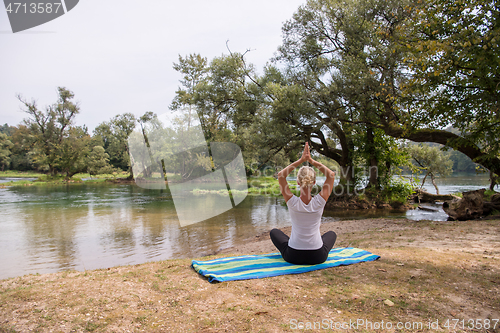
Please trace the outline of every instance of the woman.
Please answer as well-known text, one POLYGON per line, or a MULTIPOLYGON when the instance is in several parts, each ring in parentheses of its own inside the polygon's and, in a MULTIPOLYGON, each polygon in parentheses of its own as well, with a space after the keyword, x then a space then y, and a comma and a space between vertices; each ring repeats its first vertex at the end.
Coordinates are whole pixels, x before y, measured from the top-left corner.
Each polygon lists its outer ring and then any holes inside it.
POLYGON ((336 240, 336 235, 333 231, 329 231, 321 237, 320 230, 321 219, 325 204, 333 189, 334 179, 335 173, 322 164, 312 159, 310 153, 308 143, 306 143, 302 156, 298 161, 294 162, 279 172, 278 177, 281 192, 286 202, 289 209, 292 225, 292 229, 290 238, 280 230, 276 229, 271 230, 270 235, 272 242, 280 252, 284 260, 292 264, 309 265, 323 263, 328 257, 329 252, 332 248, 336 240), (286 177, 297 167, 301 164, 307 161, 321 171, 327 177, 319 194, 312 197, 311 192, 312 187, 315 183, 316 174, 313 168, 306 166, 300 167, 297 177, 297 183, 300 187, 300 197, 294 196, 291 192, 287 182, 286 177))

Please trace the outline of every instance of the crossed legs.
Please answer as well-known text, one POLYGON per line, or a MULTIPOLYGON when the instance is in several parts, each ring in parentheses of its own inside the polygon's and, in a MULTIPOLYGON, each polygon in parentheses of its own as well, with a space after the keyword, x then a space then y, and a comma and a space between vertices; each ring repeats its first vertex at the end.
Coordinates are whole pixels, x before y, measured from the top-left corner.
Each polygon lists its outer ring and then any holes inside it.
POLYGON ((278 229, 272 229, 270 233, 270 237, 274 245, 280 252, 284 260, 290 263, 299 264, 310 265, 322 263, 328 258, 328 254, 333 247, 335 243, 337 236, 334 231, 329 231, 322 235, 323 245, 320 249, 314 250, 297 250, 288 246, 289 237, 280 230, 278 229))

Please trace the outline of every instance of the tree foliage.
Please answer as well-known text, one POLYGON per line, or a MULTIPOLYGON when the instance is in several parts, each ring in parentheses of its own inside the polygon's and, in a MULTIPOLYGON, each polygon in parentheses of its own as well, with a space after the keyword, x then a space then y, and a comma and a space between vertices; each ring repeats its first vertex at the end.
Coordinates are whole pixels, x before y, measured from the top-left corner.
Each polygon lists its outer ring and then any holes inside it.
POLYGON ((0 164, 2 168, 1 170, 4 171, 5 167, 9 165, 10 164, 10 160, 11 150, 13 146, 13 144, 9 139, 7 135, 3 133, 0 133, 0 164))
MULTIPOLYGON (((407 46, 414 52, 408 60, 414 73, 411 84, 421 89, 425 96, 422 105, 434 116, 438 116, 442 124, 452 123, 455 128, 459 129, 470 138, 486 141, 490 135, 498 136, 500 128, 499 92, 500 76, 500 9, 496 1, 473 0, 464 1, 458 0, 428 0, 416 13, 413 35, 407 46)), ((491 149, 498 151, 498 141, 493 140, 491 149)))
POLYGON ((7 135, 8 136, 12 136, 16 128, 12 126, 9 126, 6 122, 4 125, 0 126, 0 133, 3 133, 7 135))
MULTIPOLYGON (((271 114, 277 129, 290 138, 308 138, 317 151, 335 160, 344 168, 352 167, 355 151, 366 151, 367 166, 381 168, 385 162, 376 159, 376 129, 381 129, 386 136, 418 142, 434 142, 454 148, 491 170, 500 171, 500 161, 497 149, 498 123, 496 100, 497 78, 498 52, 491 41, 497 30, 496 20, 498 16, 494 2, 432 1, 413 2, 401 0, 384 1, 364 0, 311 0, 299 8, 292 18, 283 27, 283 42, 277 59, 286 65, 285 70, 272 69, 272 83, 267 85, 273 98, 271 114), (471 47, 470 35, 461 30, 465 23, 477 30, 473 35, 480 36, 483 44, 471 47), (469 50, 446 49, 445 45, 456 43, 457 38, 469 50), (444 128, 452 124, 461 131, 455 134, 444 128), (489 56, 487 64, 480 64, 480 59, 489 56), (359 142, 360 134, 365 129, 364 142, 359 142), (435 41, 437 37, 447 41, 440 44, 435 41), (475 62, 474 68, 466 65, 475 62)), ((370 183, 375 183, 375 176, 370 174, 370 183)))
POLYGON ((425 172, 425 175, 422 181, 422 186, 424 185, 427 178, 430 174, 432 183, 436 190, 436 194, 439 194, 439 190, 435 180, 435 175, 446 176, 451 175, 453 163, 448 154, 443 152, 437 147, 424 144, 420 144, 418 145, 410 145, 409 150, 410 154, 416 164, 416 170, 425 172))
POLYGON ((415 15, 408 24, 406 48, 411 51, 405 60, 412 74, 412 79, 404 89, 412 99, 411 107, 414 125, 422 127, 431 123, 433 128, 444 128, 451 125, 460 131, 455 135, 450 135, 439 143, 445 144, 467 155, 476 162, 497 173, 500 171, 499 144, 497 139, 500 134, 500 113, 499 109, 500 95, 500 48, 499 44, 500 34, 500 13, 497 1, 472 0, 428 0, 419 2, 415 15))
MULTIPOLYGON (((183 74, 182 85, 178 90, 170 108, 174 111, 183 111, 187 116, 198 115, 207 142, 231 142, 236 144, 240 147, 246 163, 247 171, 250 172, 250 165, 259 161, 272 158, 267 145, 260 145, 257 141, 260 137, 257 131, 257 122, 262 121, 263 115, 259 114, 261 105, 261 92, 258 86, 249 80, 248 74, 254 69, 247 67, 241 54, 233 53, 216 57, 209 62, 199 55, 194 54, 179 58, 179 63, 174 64, 174 69, 183 74)), ((203 164, 208 165, 205 158, 200 157, 198 161, 203 164)))
POLYGON ((26 138, 26 144, 30 145, 30 156, 34 163, 39 169, 46 170, 53 176, 60 172, 64 172, 69 176, 81 169, 80 164, 85 151, 79 140, 89 136, 84 128, 77 128, 73 126, 75 116, 79 113, 80 109, 79 105, 73 101, 74 95, 72 92, 63 87, 59 87, 58 90, 59 97, 56 103, 48 106, 44 110, 40 110, 34 100, 28 101, 19 95, 18 98, 25 106, 25 112, 29 115, 24 121, 29 131, 26 138))
POLYGON ((32 153, 31 152, 32 140, 29 128, 22 124, 15 127, 11 138, 13 145, 12 149, 11 162, 11 169, 16 170, 24 171, 36 169, 31 158, 32 153))
POLYGON ((90 175, 109 174, 113 173, 114 169, 109 163, 109 155, 107 154, 102 146, 93 146, 92 150, 88 156, 87 165, 87 170, 90 175))
POLYGON ((123 170, 130 170, 131 176, 133 175, 130 161, 129 147, 127 141, 129 136, 134 129, 137 123, 136 117, 130 113, 124 113, 113 117, 110 121, 103 122, 96 127, 93 133, 95 138, 100 138, 94 141, 97 145, 101 145, 109 156, 109 163, 115 168, 123 170))
MULTIPOLYGON (((391 121, 400 119, 397 106, 399 93, 398 84, 406 79, 404 68, 400 66, 403 55, 399 47, 400 34, 398 28, 410 13, 404 1, 387 1, 383 2, 366 0, 340 1, 334 0, 315 0, 301 6, 294 15, 283 27, 283 42, 276 60, 285 64, 285 70, 270 69, 269 94, 273 96, 272 117, 276 125, 280 124, 290 140, 310 140, 312 147, 322 154, 338 162, 342 169, 340 176, 348 181, 353 179, 355 167, 354 162, 356 150, 365 151, 366 162, 371 170, 383 169, 392 163, 373 149, 365 149, 376 145, 377 135, 387 135, 376 131, 391 121)), ((374 171, 369 177, 371 185, 378 186, 378 181, 374 171)))
POLYGON ((63 141, 61 142, 56 160, 57 169, 69 179, 74 175, 78 173, 85 172, 87 169, 86 159, 90 151, 90 143, 91 139, 86 128, 78 127, 70 127, 67 135, 63 141))

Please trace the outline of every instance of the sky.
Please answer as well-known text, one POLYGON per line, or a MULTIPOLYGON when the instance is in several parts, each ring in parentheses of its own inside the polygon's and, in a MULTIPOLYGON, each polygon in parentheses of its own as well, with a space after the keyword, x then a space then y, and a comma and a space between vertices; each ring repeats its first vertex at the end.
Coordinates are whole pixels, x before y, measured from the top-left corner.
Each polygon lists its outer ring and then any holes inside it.
POLYGON ((81 109, 76 118, 76 125, 87 125, 91 131, 99 124, 119 114, 129 112, 139 116, 150 110, 160 115, 166 112, 180 84, 181 75, 172 68, 174 62, 178 62, 179 55, 185 56, 197 52, 209 60, 227 53, 226 40, 231 51, 243 53, 247 50, 246 61, 255 65, 259 72, 273 56, 282 40, 282 26, 306 0, 203 0, 174 1, 170 0, 100 0, 81 0, 73 9, 57 19, 22 32, 12 33, 5 7, 0 8, 0 124, 18 125, 28 115, 22 111, 22 103, 16 98, 19 94, 29 100, 35 99, 40 110, 57 101, 57 87, 65 87, 73 92, 81 109))

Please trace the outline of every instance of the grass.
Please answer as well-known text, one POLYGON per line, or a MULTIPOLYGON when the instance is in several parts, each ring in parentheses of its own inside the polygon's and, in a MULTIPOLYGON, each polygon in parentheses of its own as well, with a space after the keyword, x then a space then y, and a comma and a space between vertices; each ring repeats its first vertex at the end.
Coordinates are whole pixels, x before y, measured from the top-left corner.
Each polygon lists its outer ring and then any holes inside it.
POLYGON ((85 178, 86 179, 92 178, 90 179, 117 179, 126 178, 131 174, 127 171, 122 171, 117 173, 109 174, 91 175, 88 173, 79 173, 74 175, 73 178, 77 178, 81 179, 85 178))
POLYGON ((484 194, 484 196, 485 200, 490 201, 492 196, 495 194, 500 193, 498 192, 487 189, 484 194))
MULTIPOLYGON (((64 331, 91 331, 95 332, 128 331, 210 332, 215 331, 240 332, 295 332, 294 323, 325 323, 330 324, 361 320, 365 322, 423 323, 422 329, 407 329, 406 332, 471 331, 467 330, 447 330, 442 326, 447 320, 478 319, 482 321, 500 318, 500 244, 498 239, 490 236, 500 234, 500 221, 441 222, 425 221, 421 222, 403 221, 397 222, 399 230, 367 230, 341 234, 343 244, 350 242, 382 256, 378 261, 326 269, 303 274, 211 284, 194 272, 190 266, 190 259, 171 260, 82 272, 71 271, 42 275, 29 275, 0 281, 0 332, 13 332, 33 330, 41 332, 64 331), (426 323, 439 321, 440 330, 430 329, 426 323), (386 300, 393 302, 393 306, 385 305, 386 300)), ((362 326, 349 332, 374 332, 370 327, 362 326)), ((479 329, 474 332, 500 332, 499 323, 495 329, 479 329)), ((222 256, 218 255, 202 258, 209 259, 222 256)))
MULTIPOLYGON (((247 179, 248 191, 235 190, 231 190, 231 193, 236 196, 253 195, 277 196, 281 196, 280 186, 279 185, 278 180, 272 177, 251 177, 247 179)), ((209 194, 216 194, 224 196, 228 195, 227 194, 227 190, 209 190, 195 189, 191 192, 196 195, 209 194)), ((300 195, 300 190, 298 186, 296 181, 288 181, 291 192, 296 195, 300 195)), ((321 188, 318 186, 313 187, 313 193, 319 193, 321 188)))
MULTIPOLYGON (((281 194, 279 186, 278 181, 272 177, 251 177, 247 179, 248 191, 235 190, 231 190, 232 195, 261 195, 280 196, 281 194)), ((195 189, 191 192, 196 195, 211 194, 217 194, 223 196, 229 195, 226 189, 216 190, 211 190, 195 189)), ((299 191, 295 188, 296 186, 296 182, 291 180, 290 184, 290 188, 292 192, 298 195, 299 191)))
POLYGON ((83 183, 83 179, 87 179, 84 183, 104 183, 110 179, 114 180, 127 178, 130 174, 124 171, 119 173, 96 175, 92 176, 87 173, 82 173, 76 174, 70 179, 68 179, 63 175, 52 176, 45 174, 33 172, 21 172, 9 170, 8 171, 0 172, 0 177, 27 178, 38 178, 34 181, 28 180, 20 180, 1 183, 0 187, 13 186, 39 186, 56 185, 79 184, 83 183))
POLYGON ((21 171, 11 170, 7 170, 5 171, 0 171, 0 177, 5 177, 24 178, 36 178, 44 176, 45 174, 32 171, 21 171))
MULTIPOLYGON (((272 177, 250 177, 248 180, 248 193, 252 195, 267 195, 280 196, 281 194, 280 188, 278 180, 272 177)), ((291 192, 296 195, 300 195, 300 190, 298 186, 296 181, 290 179, 288 182, 291 192)), ((313 193, 319 193, 322 187, 315 185, 312 190, 313 193)))

